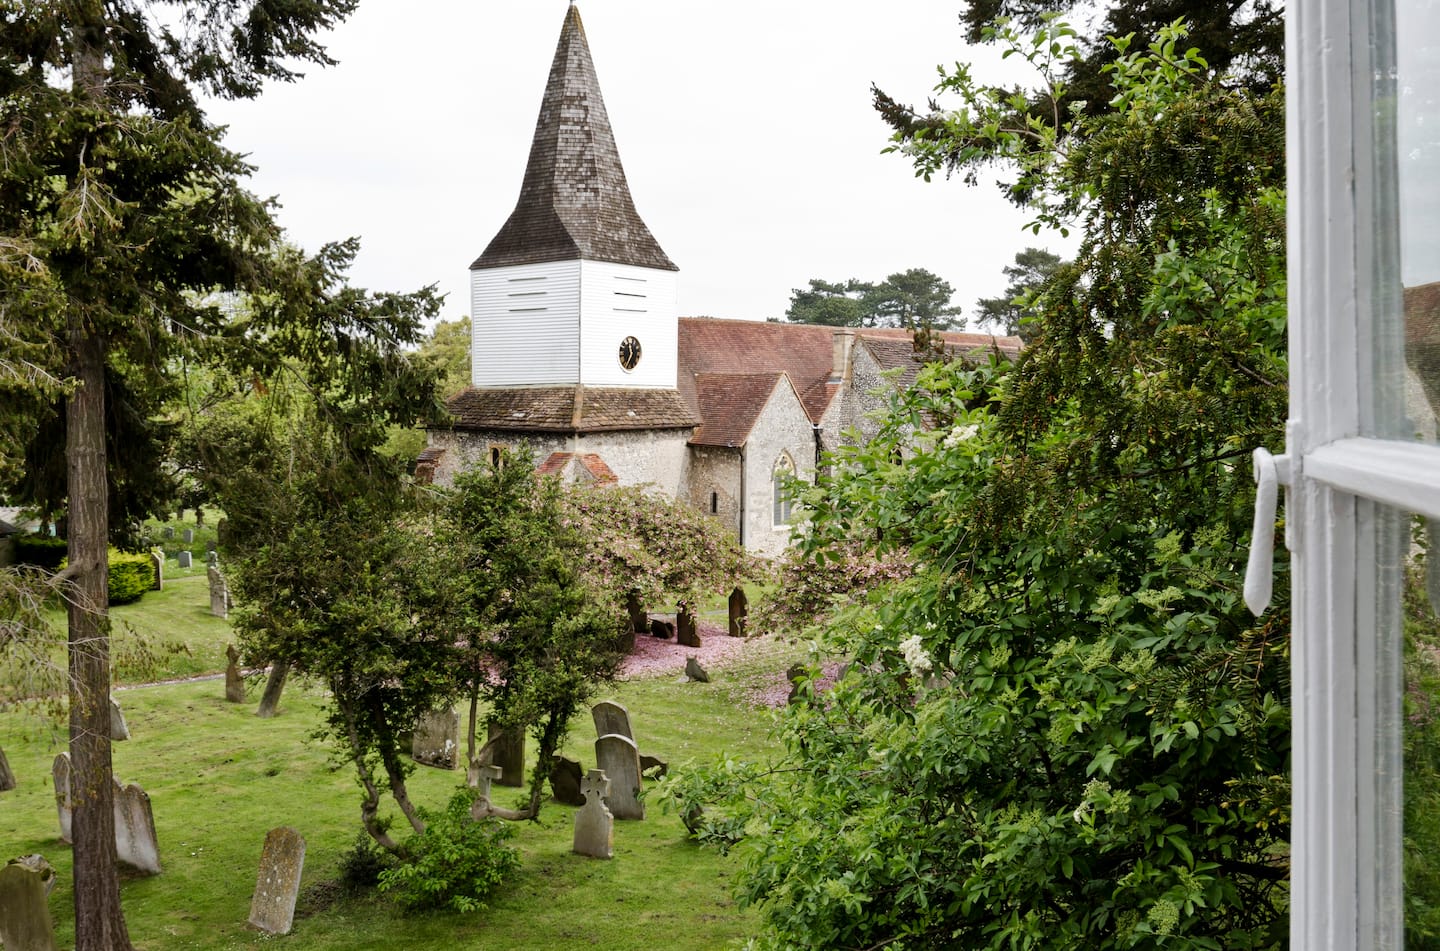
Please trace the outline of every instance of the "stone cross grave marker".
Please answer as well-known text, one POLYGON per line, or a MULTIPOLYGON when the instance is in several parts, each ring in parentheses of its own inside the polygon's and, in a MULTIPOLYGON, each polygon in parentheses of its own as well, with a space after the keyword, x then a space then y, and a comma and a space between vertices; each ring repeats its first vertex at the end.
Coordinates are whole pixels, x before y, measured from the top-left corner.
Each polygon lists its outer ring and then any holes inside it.
POLYGON ((243 703, 245 699, 245 684, 238 665, 240 654, 234 645, 227 645, 227 657, 228 661, 225 678, 226 688, 226 701, 233 703, 243 703))
POLYGON ((293 927, 294 912, 298 896, 306 851, 306 841, 294 828, 281 827, 270 830, 265 837, 248 923, 252 927, 271 934, 288 935, 293 927))
POLYGON ((110 705, 110 737, 112 741, 124 741, 130 739, 130 732, 121 708, 116 698, 112 695, 109 699, 110 705))
POLYGON ((207 576, 209 585, 210 609, 212 615, 221 618, 227 618, 230 605, 230 597, 227 584, 223 575, 219 568, 212 562, 207 569, 207 576))
POLYGON ((3 749, 0 749, 0 792, 10 791, 16 788, 17 784, 14 774, 5 756, 3 749))
POLYGON ((549 777, 553 797, 556 801, 566 805, 579 806, 585 805, 585 797, 582 791, 584 772, 582 765, 579 761, 557 753, 552 755, 552 765, 549 777))
POLYGON ((153 573, 152 590, 159 591, 163 591, 164 581, 164 571, 165 557, 163 552, 156 551, 152 551, 151 554, 153 573))
POLYGON ((58 951, 44 881, 38 872, 19 864, 9 864, 0 869, 0 946, 10 951, 58 951))
POLYGON ((458 763, 459 714, 454 708, 443 710, 434 710, 422 716, 415 726, 412 736, 411 756, 419 763, 442 769, 455 769, 458 763))
POLYGON ((610 789, 605 801, 615 819, 643 820, 645 816, 644 806, 639 797, 642 779, 639 753, 633 740, 623 735, 611 734, 598 738, 595 745, 597 768, 603 771, 610 781, 610 789))
POLYGON ((182 531, 182 539, 184 543, 189 544, 194 543, 194 529, 187 528, 182 531))
POLYGON ((112 780, 114 787, 114 818, 117 856, 120 861, 148 874, 159 874, 161 870, 158 852, 158 845, 150 799, 138 785, 123 786, 118 780, 112 780))
POLYGON ((633 741, 635 739, 627 709, 621 704, 611 701, 602 701, 592 706, 592 716, 598 737, 614 734, 625 736, 633 741))
POLYGON ((498 736, 502 738, 484 761, 501 767, 502 773, 497 780, 499 785, 511 787, 522 787, 524 783, 524 772, 526 737, 523 729, 514 729, 507 731, 494 722, 490 722, 487 729, 488 739, 493 740, 498 736))
POLYGON ((485 813, 490 807, 491 784, 499 777, 501 771, 499 766, 472 763, 467 773, 468 784, 479 791, 478 799, 472 804, 471 811, 472 817, 478 820, 485 818, 485 813))
POLYGON ((72 843, 73 803, 71 796, 71 764, 69 752, 61 752, 55 757, 52 767, 53 785, 57 808, 61 842, 72 843))
POLYGON ((576 813, 572 850, 578 854, 604 859, 611 859, 613 855, 614 816, 605 804, 605 797, 609 795, 610 783, 604 772, 597 769, 589 771, 582 783, 582 793, 585 799, 584 806, 576 813))
POLYGON ((192 553, 187 550, 182 550, 177 553, 177 564, 179 568, 188 569, 192 567, 193 562, 192 553))
POLYGON ((681 646, 699 648, 703 645, 699 635, 697 617, 688 605, 682 605, 676 619, 676 643, 681 646))
POLYGON ((746 626, 748 618, 748 599, 743 589, 737 586, 732 592, 728 601, 728 634, 733 637, 742 637, 746 635, 746 626))

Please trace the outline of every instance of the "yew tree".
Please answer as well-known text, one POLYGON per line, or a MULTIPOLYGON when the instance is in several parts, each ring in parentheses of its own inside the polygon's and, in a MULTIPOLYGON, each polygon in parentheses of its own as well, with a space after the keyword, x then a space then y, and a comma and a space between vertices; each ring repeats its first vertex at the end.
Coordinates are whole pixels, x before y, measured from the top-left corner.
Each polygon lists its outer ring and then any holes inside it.
MULTIPOLYGON (((147 424, 168 386, 175 354, 191 342, 220 332, 223 316, 210 292, 225 289, 259 289, 268 283, 275 229, 267 207, 240 187, 247 167, 205 120, 197 96, 252 97, 267 78, 293 80, 295 64, 329 62, 313 35, 352 12, 355 0, 202 0, 68 0, 34 3, 0 2, 0 332, 7 396, 3 443, 8 455, 36 429, 63 435, 69 564, 66 570, 70 669, 70 725, 74 791, 76 942, 81 951, 109 951, 131 947, 120 906, 114 847, 107 701, 109 682, 106 552, 111 535, 144 505, 130 493, 116 492, 134 476, 117 467, 116 446, 144 449, 160 436, 147 424)), ((19 468, 12 456, 5 463, 11 475, 19 468)))

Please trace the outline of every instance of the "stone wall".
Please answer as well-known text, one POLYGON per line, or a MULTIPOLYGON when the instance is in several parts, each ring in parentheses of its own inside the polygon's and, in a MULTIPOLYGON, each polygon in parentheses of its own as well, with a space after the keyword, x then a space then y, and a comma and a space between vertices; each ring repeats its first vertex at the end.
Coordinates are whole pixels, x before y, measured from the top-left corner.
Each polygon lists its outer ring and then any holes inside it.
POLYGON ((742 451, 737 448, 695 446, 690 448, 685 480, 688 491, 685 497, 696 509, 719 520, 733 533, 738 534, 740 526, 740 486, 742 451))
POLYGON ((460 471, 478 465, 488 465, 493 448, 515 451, 523 444, 528 444, 537 466, 554 452, 591 453, 598 454, 623 485, 651 485, 671 496, 683 497, 686 446, 691 430, 650 430, 588 434, 581 436, 450 430, 431 430, 428 435, 429 448, 447 450, 437 464, 434 479, 435 484, 450 485, 460 471))

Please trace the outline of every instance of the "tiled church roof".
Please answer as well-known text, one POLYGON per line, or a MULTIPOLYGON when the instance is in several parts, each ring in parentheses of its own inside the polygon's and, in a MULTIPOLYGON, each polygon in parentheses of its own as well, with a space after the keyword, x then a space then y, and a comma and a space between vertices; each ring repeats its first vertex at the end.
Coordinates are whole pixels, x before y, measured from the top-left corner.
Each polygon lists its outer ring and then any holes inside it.
POLYGON ((635 209, 617 149, 579 13, 573 4, 566 15, 541 107, 519 200, 506 224, 470 268, 479 269, 582 259, 677 271, 635 209))
MULTIPOLYGON (((931 358, 917 354, 911 338, 880 337, 863 334, 856 341, 869 352, 881 370, 902 370, 895 383, 902 389, 907 389, 915 383, 921 368, 931 358)), ((945 354, 949 360, 964 359, 984 361, 989 355, 997 350, 1008 359, 1015 359, 1019 351, 1019 346, 1006 346, 1007 342, 1019 338, 991 338, 985 335, 963 334, 945 334, 953 338, 980 337, 984 342, 979 344, 947 339, 944 344, 945 354)))
POLYGON ((455 418, 454 428, 466 430, 578 433, 654 429, 681 429, 695 427, 697 420, 675 390, 640 390, 565 386, 561 387, 487 389, 467 388, 449 400, 447 406, 455 418))
POLYGON ((745 445, 759 416, 778 386, 783 385, 784 373, 771 372, 748 374, 699 374, 695 379, 695 390, 702 423, 690 440, 691 445, 734 447, 745 445))

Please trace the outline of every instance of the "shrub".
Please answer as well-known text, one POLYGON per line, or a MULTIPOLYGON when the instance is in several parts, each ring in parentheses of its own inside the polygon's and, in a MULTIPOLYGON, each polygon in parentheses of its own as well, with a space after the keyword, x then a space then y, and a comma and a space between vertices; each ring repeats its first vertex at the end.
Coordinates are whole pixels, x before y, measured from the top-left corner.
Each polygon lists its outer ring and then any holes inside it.
POLYGON ((44 535, 29 535, 16 538, 15 558, 19 564, 31 565, 51 571, 58 571, 67 556, 68 544, 65 539, 44 535))
POLYGON ((382 873, 395 867, 395 860, 391 855, 379 847, 367 833, 358 833, 354 846, 341 854, 339 862, 339 883, 346 893, 354 895, 377 886, 382 873))
POLYGON ((408 839, 405 845, 406 857, 398 867, 379 872, 380 891, 393 893, 408 911, 448 910, 465 913, 485 909, 482 899, 520 866, 519 851, 503 843, 514 835, 514 829, 501 819, 474 821, 469 810, 478 797, 478 791, 462 787, 452 798, 443 813, 420 810, 427 825, 425 831, 408 839))
POLYGON ((109 604, 114 605, 128 604, 139 600, 152 587, 154 576, 153 563, 149 554, 123 554, 112 550, 109 554, 109 573, 108 596, 109 604))

